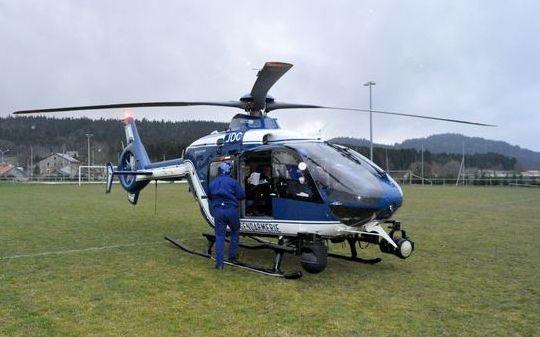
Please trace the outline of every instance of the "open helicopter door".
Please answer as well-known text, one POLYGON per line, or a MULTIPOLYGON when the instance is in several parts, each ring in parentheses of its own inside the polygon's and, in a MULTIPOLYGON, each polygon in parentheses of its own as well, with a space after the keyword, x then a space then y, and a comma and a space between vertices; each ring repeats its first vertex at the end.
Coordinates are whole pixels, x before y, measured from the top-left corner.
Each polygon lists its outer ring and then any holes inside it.
POLYGON ((273 199, 276 195, 274 190, 272 160, 271 158, 272 150, 258 150, 256 151, 246 151, 239 159, 239 173, 238 178, 245 190, 246 194, 246 198, 244 202, 241 215, 246 218, 258 218, 269 219, 273 218, 273 199))

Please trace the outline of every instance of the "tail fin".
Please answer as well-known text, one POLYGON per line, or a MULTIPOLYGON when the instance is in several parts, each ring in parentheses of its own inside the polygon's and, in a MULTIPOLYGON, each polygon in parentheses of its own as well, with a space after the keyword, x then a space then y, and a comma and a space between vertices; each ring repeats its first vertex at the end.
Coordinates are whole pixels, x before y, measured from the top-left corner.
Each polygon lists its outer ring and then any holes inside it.
POLYGON ((149 157, 143 144, 138 133, 134 117, 128 117, 124 119, 126 139, 127 145, 124 151, 129 148, 134 155, 137 162, 137 169, 143 169, 147 167, 150 163, 149 157))
POLYGON ((118 175, 122 187, 129 193, 128 200, 133 204, 137 203, 139 193, 150 181, 137 179, 138 176, 151 175, 151 172, 146 172, 145 169, 151 163, 145 148, 139 136, 135 122, 134 117, 128 117, 124 120, 125 126, 125 131, 127 144, 119 157, 118 170, 114 172, 112 165, 108 165, 108 171, 107 191, 110 191, 113 175, 118 175))
POLYGON ((123 150, 119 158, 119 162, 116 171, 111 163, 107 164, 107 179, 106 192, 109 193, 111 189, 114 176, 118 176, 122 186, 128 193, 128 199, 132 204, 136 204, 138 199, 139 193, 151 180, 182 180, 189 172, 182 159, 168 160, 159 162, 151 163, 144 146, 139 136, 135 122, 131 116, 124 120, 125 126, 125 131, 127 144, 123 150))

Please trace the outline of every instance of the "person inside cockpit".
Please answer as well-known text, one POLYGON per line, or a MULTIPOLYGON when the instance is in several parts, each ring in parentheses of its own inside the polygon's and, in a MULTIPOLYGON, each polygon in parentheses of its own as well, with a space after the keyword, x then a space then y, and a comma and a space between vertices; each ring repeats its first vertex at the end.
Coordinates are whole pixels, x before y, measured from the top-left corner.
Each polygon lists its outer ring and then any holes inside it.
POLYGON ((287 194, 292 197, 303 198, 311 198, 312 194, 311 188, 308 186, 304 172, 300 169, 298 165, 287 165, 287 171, 288 175, 287 184, 287 194))
POLYGON ((245 205, 246 205, 245 211, 248 215, 253 213, 254 209, 255 191, 253 181, 253 176, 252 176, 254 172, 252 172, 251 166, 246 164, 244 168, 244 185, 246 193, 246 201, 245 205))
POLYGON ((246 180, 246 189, 248 192, 248 197, 252 200, 248 203, 246 203, 246 213, 251 215, 260 216, 271 216, 271 193, 272 189, 271 184, 271 167, 267 165, 261 166, 254 172, 250 173, 246 180))

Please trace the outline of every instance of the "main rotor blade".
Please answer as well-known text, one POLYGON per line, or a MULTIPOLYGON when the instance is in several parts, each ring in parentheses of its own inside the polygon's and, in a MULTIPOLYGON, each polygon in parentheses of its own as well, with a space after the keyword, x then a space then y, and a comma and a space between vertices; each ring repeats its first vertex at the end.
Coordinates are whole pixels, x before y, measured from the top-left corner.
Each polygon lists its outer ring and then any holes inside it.
POLYGON ((130 103, 126 103, 102 105, 79 106, 71 107, 54 108, 44 109, 22 110, 14 112, 12 114, 25 114, 42 113, 57 112, 70 111, 89 110, 108 109, 131 108, 163 107, 201 106, 218 106, 231 107, 245 109, 248 103, 237 101, 211 102, 202 102, 152 102, 130 103))
MULTIPOLYGON (((276 102, 272 102, 267 104, 266 111, 269 112, 274 110, 283 109, 317 108, 336 110, 352 111, 369 112, 371 111, 368 109, 364 109, 341 107, 334 107, 315 105, 304 104, 286 103, 276 102)), ((387 111, 375 110, 371 110, 373 113, 380 114, 392 115, 409 117, 427 119, 466 124, 482 126, 486 126, 495 127, 496 125, 474 122, 460 120, 447 118, 442 118, 430 116, 414 114, 402 113, 387 111)))
POLYGON ((258 72, 256 80, 250 94, 254 98, 250 108, 255 111, 261 110, 265 107, 266 97, 269 90, 293 65, 288 63, 276 62, 266 62, 263 68, 258 72))

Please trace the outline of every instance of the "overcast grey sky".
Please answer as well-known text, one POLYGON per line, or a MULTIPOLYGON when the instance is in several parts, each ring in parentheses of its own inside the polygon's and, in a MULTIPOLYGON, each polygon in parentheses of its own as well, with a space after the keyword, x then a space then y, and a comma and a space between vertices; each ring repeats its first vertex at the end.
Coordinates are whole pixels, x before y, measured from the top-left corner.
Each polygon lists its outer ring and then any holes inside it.
MULTIPOLYGON (((294 66, 269 93, 281 101, 367 108, 369 91, 361 85, 370 79, 378 82, 373 91, 374 108, 462 119, 497 124, 497 129, 396 117, 376 116, 374 120, 374 141, 388 143, 445 132, 455 132, 505 141, 539 151, 540 101, 540 1, 205 1, 48 1, 0 0, 0 115, 5 116, 15 110, 21 109, 136 101, 177 100, 223 100, 236 99, 250 91, 258 68, 266 61, 292 62, 294 66)), ((319 132, 325 138, 336 136, 369 137, 368 114, 319 110, 282 110, 274 113, 284 127, 310 133, 319 132)), ((135 110, 137 118, 198 119, 228 121, 238 110, 223 108, 199 107, 185 108, 135 110)), ((58 117, 69 116, 121 117, 120 111, 53 114, 58 117)))

